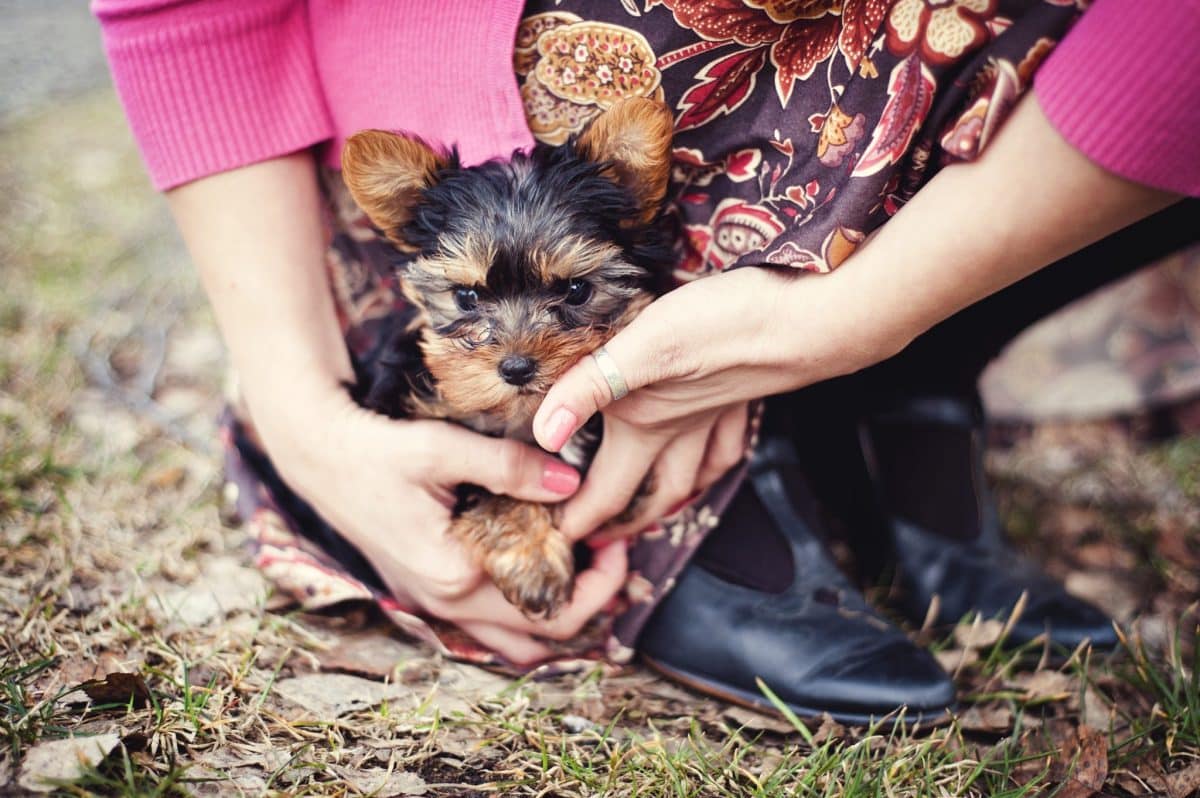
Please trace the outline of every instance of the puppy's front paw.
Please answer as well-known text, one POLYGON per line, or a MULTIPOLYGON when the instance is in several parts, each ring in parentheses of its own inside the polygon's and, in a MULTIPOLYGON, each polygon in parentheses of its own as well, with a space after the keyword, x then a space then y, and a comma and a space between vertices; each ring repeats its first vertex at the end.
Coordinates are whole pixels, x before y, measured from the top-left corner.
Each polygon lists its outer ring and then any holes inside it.
POLYGON ((483 569, 487 571, 506 598, 528 616, 552 618, 570 600, 574 581, 574 564, 571 549, 565 537, 551 526, 546 534, 530 535, 518 544, 484 554, 483 569))
POLYGON ((485 572, 489 575, 508 601, 530 616, 552 618, 570 600, 574 579, 574 562, 569 540, 554 526, 550 510, 546 506, 497 496, 489 496, 455 519, 450 532, 464 542, 485 572))

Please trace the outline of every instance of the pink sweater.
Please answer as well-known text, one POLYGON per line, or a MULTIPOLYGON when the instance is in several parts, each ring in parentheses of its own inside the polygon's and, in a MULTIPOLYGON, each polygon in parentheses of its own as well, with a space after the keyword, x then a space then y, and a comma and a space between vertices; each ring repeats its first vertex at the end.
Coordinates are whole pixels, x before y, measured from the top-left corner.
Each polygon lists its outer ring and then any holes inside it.
MULTIPOLYGON (((511 65, 512 44, 523 6, 522 0, 372 0, 93 0, 117 88, 156 188, 165 189, 211 174, 326 142, 326 163, 336 165, 347 135, 367 127, 412 130, 434 141, 457 143, 465 162, 472 163, 532 145, 511 65)), ((1034 83, 1038 99, 1053 124, 1075 146, 1105 168, 1136 181, 1185 194, 1200 195, 1200 0, 1098 0, 1042 67, 1034 83)))

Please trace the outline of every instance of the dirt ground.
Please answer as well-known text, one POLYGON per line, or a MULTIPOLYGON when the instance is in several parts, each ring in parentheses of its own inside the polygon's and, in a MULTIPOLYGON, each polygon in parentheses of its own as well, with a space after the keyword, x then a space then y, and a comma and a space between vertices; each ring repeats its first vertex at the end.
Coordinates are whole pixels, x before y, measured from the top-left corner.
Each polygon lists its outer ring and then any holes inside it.
POLYGON ((361 609, 320 616, 298 614, 248 567, 241 533, 220 521, 221 479, 213 435, 225 366, 219 338, 159 198, 149 189, 110 89, 84 81, 67 92, 21 102, 0 128, 0 587, 0 795, 52 789, 70 795, 810 795, 1156 795, 1184 798, 1200 790, 1200 677, 1194 667, 1200 585, 1200 436, 1139 444, 1121 424, 1047 425, 1016 437, 989 459, 1006 515, 1020 540, 1052 573, 1111 613, 1127 633, 1127 650, 1107 658, 1083 650, 1050 665, 1037 646, 1013 653, 1002 645, 1000 621, 965 624, 941 640, 913 629, 956 678, 962 709, 951 725, 909 733, 883 724, 865 730, 754 713, 693 694, 636 668, 604 669, 542 682, 514 681, 446 660, 396 635, 361 609))

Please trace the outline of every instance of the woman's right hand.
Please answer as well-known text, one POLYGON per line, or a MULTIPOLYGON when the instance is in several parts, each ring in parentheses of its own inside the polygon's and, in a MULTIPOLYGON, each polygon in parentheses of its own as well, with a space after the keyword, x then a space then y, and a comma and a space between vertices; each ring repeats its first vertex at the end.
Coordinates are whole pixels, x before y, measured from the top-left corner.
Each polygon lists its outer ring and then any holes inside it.
POLYGON ((626 545, 619 541, 598 550, 590 569, 577 575, 572 602, 551 620, 530 620, 508 602, 459 545, 447 535, 455 485, 466 482, 479 485, 494 493, 537 502, 559 502, 571 495, 580 483, 576 471, 536 448, 516 441, 486 437, 443 421, 395 421, 356 406, 344 392, 335 391, 319 400, 303 402, 308 411, 293 416, 280 427, 281 416, 259 427, 267 449, 286 480, 363 553, 396 597, 457 625, 480 642, 515 663, 526 664, 551 656, 552 650, 533 636, 562 640, 575 636, 592 616, 610 602, 623 583, 626 571, 626 545))
POLYGON ((168 192, 168 202, 199 271, 239 379, 240 391, 269 456, 286 481, 362 551, 397 597, 453 623, 515 663, 531 663, 552 654, 534 635, 563 640, 576 634, 591 615, 608 603, 623 582, 626 565, 623 545, 598 550, 592 569, 577 576, 574 601, 551 621, 531 621, 510 605, 447 534, 453 487, 463 481, 526 500, 560 502, 578 487, 578 475, 554 471, 559 464, 543 452, 516 442, 487 438, 440 421, 392 421, 356 406, 341 385, 354 375, 339 325, 325 267, 325 236, 313 154, 298 152, 189 182, 168 192), (545 485, 546 473, 559 473, 545 485))

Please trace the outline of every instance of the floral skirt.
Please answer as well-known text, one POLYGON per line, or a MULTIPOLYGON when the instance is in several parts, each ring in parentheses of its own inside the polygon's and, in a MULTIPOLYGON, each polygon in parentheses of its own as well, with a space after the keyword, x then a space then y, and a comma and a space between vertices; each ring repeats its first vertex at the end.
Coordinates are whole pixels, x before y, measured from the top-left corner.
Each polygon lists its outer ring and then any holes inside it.
MULTIPOLYGON (((675 279, 680 283, 738 266, 774 264, 823 273, 837 267, 943 165, 978 156, 1031 81, 1034 71, 1079 13, 1075 0, 621 0, 531 0, 515 38, 514 67, 531 130, 541 142, 560 144, 623 96, 662 98, 676 112, 671 207, 681 235, 675 279)), ((230 498, 253 538, 257 563, 279 588, 311 610, 351 600, 374 602, 397 625, 452 657, 501 666, 499 658, 457 629, 387 595, 368 564, 278 479, 249 425, 234 409, 224 426, 230 498)), ((641 626, 728 504, 745 473, 736 469, 705 494, 642 532, 630 550, 630 571, 620 602, 543 669, 556 671, 599 659, 629 661, 641 626)), ((355 205, 335 171, 323 174, 330 239, 326 264, 348 348, 361 353, 373 345, 382 317, 402 306, 387 244, 355 205)))

